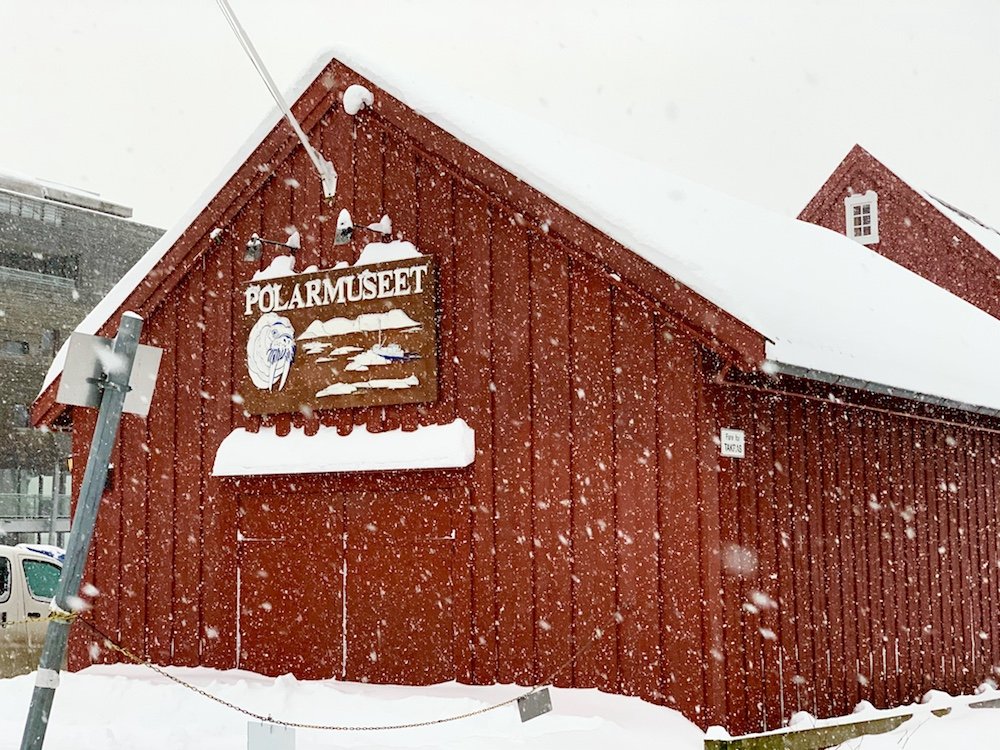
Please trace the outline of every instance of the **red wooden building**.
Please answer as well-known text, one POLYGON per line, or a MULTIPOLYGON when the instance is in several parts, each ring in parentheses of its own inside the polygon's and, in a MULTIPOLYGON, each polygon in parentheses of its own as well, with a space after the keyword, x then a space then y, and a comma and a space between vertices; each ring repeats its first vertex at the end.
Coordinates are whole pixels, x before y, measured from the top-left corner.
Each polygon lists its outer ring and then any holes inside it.
POLYGON ((910 184, 861 147, 855 145, 799 215, 801 219, 854 237, 853 222, 847 215, 856 206, 869 206, 869 213, 874 210, 875 233, 857 238, 875 251, 961 297, 996 317, 1000 314, 1000 233, 968 213, 910 184))
MULTIPOLYGON (((272 122, 190 220, 168 235, 80 328, 112 334, 122 311, 135 310, 146 319, 143 341, 165 350, 149 419, 126 415, 114 455, 114 482, 104 498, 87 579, 99 589, 91 616, 99 627, 156 662, 384 682, 553 682, 635 695, 679 709, 700 725, 723 724, 735 732, 779 726, 797 708, 827 715, 849 711, 861 697, 885 706, 911 699, 930 687, 968 691, 1000 663, 997 501, 1000 390, 990 382, 982 350, 1000 351, 1000 324, 904 270, 825 230, 757 211, 593 150, 574 153, 565 134, 515 139, 521 122, 476 105, 459 110, 486 123, 471 133, 473 118, 431 121, 410 107, 442 113, 426 92, 331 61, 293 105, 313 144, 336 165, 341 180, 332 206, 323 200, 311 163, 286 124, 272 122), (365 241, 334 245, 337 214, 345 206, 361 224, 389 213, 396 235, 437 263, 437 395, 435 401, 249 414, 239 394, 247 379, 246 284, 284 249, 245 260, 250 235, 282 240, 293 226, 303 239, 296 266, 354 264, 365 241), (334 460, 351 436, 416 434, 461 419, 474 431, 475 456, 443 468, 347 471, 334 460), (274 473, 214 472, 221 444, 235 433, 261 465, 278 439, 317 440, 331 463, 274 473), (353 116, 344 111, 343 92, 355 83, 374 92, 374 103, 353 116), (540 154, 526 169, 517 148, 540 154)), ((35 424, 72 425, 75 453, 87 450, 95 415, 58 404, 53 379, 33 406, 35 424)), ((83 630, 75 633, 69 666, 80 669, 94 658, 83 630)))

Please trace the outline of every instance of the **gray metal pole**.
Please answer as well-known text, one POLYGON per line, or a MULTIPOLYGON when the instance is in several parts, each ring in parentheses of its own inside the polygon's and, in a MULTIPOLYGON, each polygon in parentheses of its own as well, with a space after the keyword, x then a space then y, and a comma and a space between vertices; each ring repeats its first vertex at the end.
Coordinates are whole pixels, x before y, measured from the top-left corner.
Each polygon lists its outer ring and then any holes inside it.
MULTIPOLYGON (((104 389, 95 430, 81 488, 76 512, 72 522, 63 569, 54 597, 55 604, 64 611, 73 611, 67 599, 77 596, 96 521, 98 508, 106 481, 111 452, 118 430, 143 321, 139 316, 127 312, 123 316, 113 344, 110 365, 105 367, 104 389)), ((41 750, 66 648, 70 626, 69 622, 49 621, 20 750, 41 750)))

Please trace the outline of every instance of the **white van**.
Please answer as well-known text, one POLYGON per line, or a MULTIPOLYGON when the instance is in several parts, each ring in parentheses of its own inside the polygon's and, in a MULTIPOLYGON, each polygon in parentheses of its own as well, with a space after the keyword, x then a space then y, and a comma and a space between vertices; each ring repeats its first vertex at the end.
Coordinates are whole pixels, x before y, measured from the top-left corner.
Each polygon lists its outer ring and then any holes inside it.
POLYGON ((44 641, 47 622, 43 619, 49 614, 49 605, 62 571, 61 561, 48 550, 32 549, 31 545, 7 546, 0 545, 0 677, 8 677, 33 671, 37 667, 44 641))

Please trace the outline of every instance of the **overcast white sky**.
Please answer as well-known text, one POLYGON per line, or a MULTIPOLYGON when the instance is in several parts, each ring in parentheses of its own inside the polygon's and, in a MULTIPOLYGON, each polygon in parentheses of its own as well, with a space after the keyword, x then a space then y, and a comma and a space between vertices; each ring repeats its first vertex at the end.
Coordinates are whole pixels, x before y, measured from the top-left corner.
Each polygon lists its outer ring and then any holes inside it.
MULTIPOLYGON (((281 88, 290 87, 323 52, 359 48, 390 63, 425 72, 451 88, 468 89, 593 140, 610 141, 673 172, 785 214, 794 216, 856 141, 912 182, 995 225, 1000 223, 1000 43, 1000 2, 993 0, 640 0, 508 0, 502 3, 468 0, 230 0, 281 88)), ((179 219, 273 106, 213 0, 174 0, 162 4, 119 0, 1 0, 0 5, 0 169, 86 188, 134 208, 136 219, 167 228, 179 219)))

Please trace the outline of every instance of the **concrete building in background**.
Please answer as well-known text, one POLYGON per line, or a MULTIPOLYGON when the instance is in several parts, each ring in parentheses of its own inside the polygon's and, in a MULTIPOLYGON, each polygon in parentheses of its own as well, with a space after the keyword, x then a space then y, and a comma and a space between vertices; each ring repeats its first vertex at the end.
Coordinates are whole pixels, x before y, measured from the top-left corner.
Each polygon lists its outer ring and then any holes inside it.
POLYGON ((59 541, 68 529, 69 489, 65 462, 68 455, 68 435, 30 429, 27 416, 29 406, 38 393, 49 364, 72 330, 163 232, 159 229, 131 221, 132 209, 100 199, 98 195, 34 179, 0 174, 0 543, 49 540, 54 527, 59 541))

